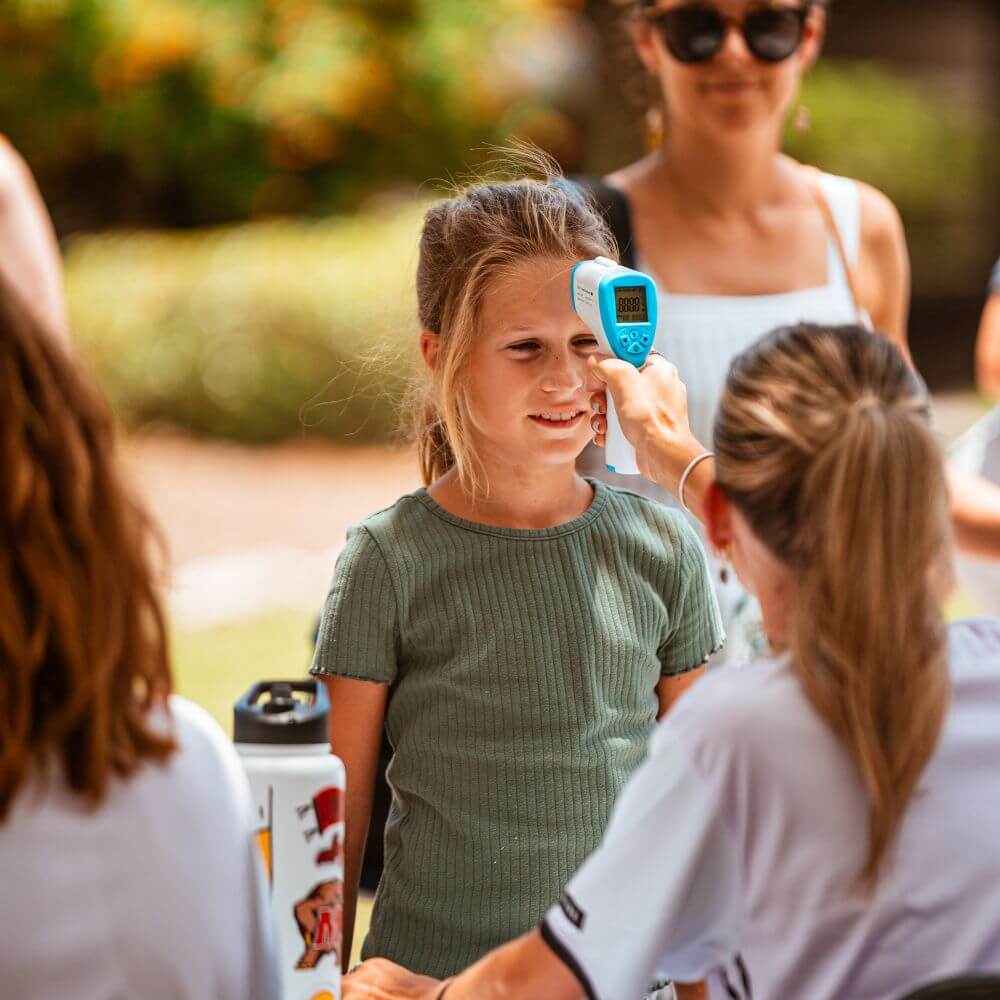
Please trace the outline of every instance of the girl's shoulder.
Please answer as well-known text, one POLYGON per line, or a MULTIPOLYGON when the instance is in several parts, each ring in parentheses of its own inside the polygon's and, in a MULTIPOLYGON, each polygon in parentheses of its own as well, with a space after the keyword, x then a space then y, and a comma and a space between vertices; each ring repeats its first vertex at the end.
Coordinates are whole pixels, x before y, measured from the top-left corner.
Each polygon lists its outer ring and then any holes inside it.
POLYGON ((634 565, 643 567, 643 572, 654 572, 662 582, 675 580, 678 572, 685 578, 699 577, 707 572, 704 546, 687 515, 680 510, 623 488, 602 484, 607 493, 607 501, 601 529, 613 549, 621 554, 630 553, 638 560, 634 565))
POLYGON ((351 526, 348 530, 349 536, 360 533, 366 533, 377 540, 386 535, 396 536, 415 530, 424 530, 429 519, 434 519, 427 503, 427 489, 422 487, 414 492, 402 495, 391 505, 374 512, 351 526))
POLYGON ((667 506, 659 501, 622 487, 601 483, 599 489, 607 490, 607 505, 611 510, 631 516, 639 521, 666 532, 673 538, 686 540, 690 538, 697 541, 697 537, 687 517, 679 508, 667 506))

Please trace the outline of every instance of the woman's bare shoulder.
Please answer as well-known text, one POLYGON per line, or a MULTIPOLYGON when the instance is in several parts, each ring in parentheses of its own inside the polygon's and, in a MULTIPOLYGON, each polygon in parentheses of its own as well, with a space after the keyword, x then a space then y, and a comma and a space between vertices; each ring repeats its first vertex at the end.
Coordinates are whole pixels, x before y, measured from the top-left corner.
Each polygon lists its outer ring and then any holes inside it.
POLYGON ((603 180, 612 187, 630 196, 638 195, 649 182, 656 166, 660 159, 657 153, 650 153, 644 157, 606 175, 603 180))
POLYGON ((890 198, 880 190, 871 185, 861 181, 855 181, 859 191, 861 218, 861 238, 862 246, 870 250, 890 250, 906 243, 901 217, 896 207, 890 198))

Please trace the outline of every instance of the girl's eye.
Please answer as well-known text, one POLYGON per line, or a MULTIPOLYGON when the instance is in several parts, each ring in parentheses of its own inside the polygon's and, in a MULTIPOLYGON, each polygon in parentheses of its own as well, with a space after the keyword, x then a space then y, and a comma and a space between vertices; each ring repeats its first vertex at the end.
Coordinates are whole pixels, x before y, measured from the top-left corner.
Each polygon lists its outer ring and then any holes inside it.
POLYGON ((533 340, 528 340, 509 345, 508 349, 522 353, 529 352, 535 350, 540 346, 538 342, 533 340))
POLYGON ((589 336, 583 336, 574 340, 574 346, 581 349, 593 349, 599 346, 596 338, 589 336))

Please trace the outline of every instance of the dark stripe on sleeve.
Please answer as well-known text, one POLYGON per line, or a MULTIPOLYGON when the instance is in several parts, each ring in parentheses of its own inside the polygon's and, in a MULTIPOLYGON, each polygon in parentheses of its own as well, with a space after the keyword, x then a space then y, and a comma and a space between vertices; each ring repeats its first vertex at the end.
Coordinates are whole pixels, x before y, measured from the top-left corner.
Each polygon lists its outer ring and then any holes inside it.
POLYGON ((751 982, 745 962, 741 954, 737 954, 735 961, 741 976, 747 1000, 752 1000, 753 992, 752 994, 751 982))
POLYGON ((586 973, 575 957, 549 927, 546 918, 539 926, 541 937, 556 956, 571 972, 575 976, 586 993, 588 1000, 599 1000, 598 996, 586 973))
POLYGON ((730 1000, 741 1000, 731 983, 725 968, 720 969, 720 975, 725 989, 730 1000))

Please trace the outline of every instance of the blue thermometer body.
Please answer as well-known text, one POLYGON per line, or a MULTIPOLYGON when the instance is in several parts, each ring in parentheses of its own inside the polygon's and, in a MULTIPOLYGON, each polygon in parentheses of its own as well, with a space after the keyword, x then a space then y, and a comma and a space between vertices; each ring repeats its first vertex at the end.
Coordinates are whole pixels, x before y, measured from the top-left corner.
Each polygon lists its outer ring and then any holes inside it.
MULTIPOLYGON (((599 257, 575 265, 571 273, 571 300, 575 311, 595 335, 604 353, 611 354, 639 368, 645 363, 653 346, 658 316, 658 299, 655 283, 648 275, 625 267, 607 258, 599 257)), ((609 395, 607 416, 606 465, 609 471, 625 475, 639 475, 634 450, 622 432, 612 401, 609 395)))

